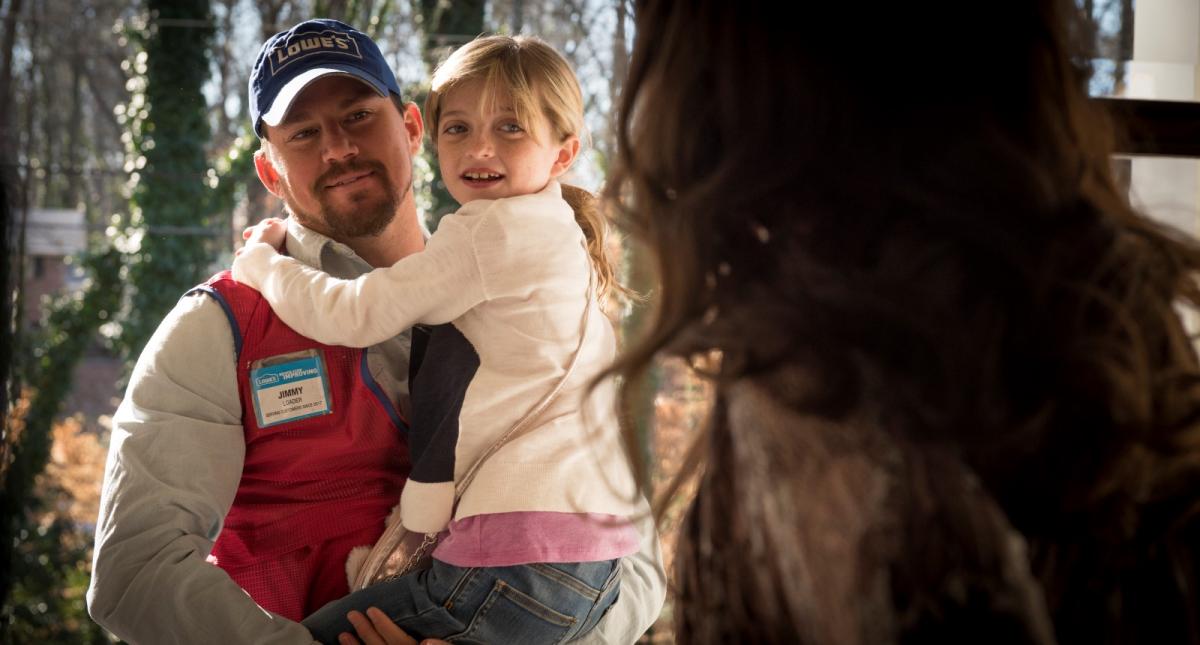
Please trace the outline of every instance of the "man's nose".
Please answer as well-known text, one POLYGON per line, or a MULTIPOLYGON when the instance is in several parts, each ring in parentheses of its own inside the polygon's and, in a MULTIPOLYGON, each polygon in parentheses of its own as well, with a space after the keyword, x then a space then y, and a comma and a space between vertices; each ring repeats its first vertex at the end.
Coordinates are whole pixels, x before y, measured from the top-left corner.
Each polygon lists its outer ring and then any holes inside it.
POLYGON ((338 126, 332 126, 325 129, 323 153, 326 162, 341 162, 352 158, 358 154, 358 147, 356 142, 345 129, 338 126))

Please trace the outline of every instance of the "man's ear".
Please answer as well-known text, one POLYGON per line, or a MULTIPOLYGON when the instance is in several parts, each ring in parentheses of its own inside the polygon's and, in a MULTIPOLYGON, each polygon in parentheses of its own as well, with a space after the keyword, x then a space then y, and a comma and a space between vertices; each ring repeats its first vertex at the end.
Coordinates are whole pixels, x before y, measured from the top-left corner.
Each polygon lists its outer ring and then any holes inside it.
POLYGON ((558 177, 565 173, 570 168, 577 156, 581 148, 581 143, 577 136, 572 135, 562 142, 555 161, 551 168, 550 173, 551 177, 558 177))
POLYGON ((406 103, 403 113, 404 124, 409 140, 409 149, 411 155, 416 155, 420 150, 423 142, 424 128, 421 112, 414 103, 406 103))
POLYGON ((282 198, 280 187, 280 178, 276 169, 273 164, 267 156, 264 150, 260 149, 254 153, 254 160, 256 171, 261 182, 272 195, 282 198))

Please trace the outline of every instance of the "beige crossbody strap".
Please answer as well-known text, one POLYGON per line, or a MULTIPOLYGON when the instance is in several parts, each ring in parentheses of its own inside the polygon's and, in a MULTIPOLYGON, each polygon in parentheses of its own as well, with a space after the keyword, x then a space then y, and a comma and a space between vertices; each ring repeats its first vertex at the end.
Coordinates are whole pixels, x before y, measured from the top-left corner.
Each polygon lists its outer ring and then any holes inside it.
POLYGON ((529 429, 545 410, 555 401, 578 364, 585 343, 591 315, 595 277, 595 271, 589 257, 589 284, 579 334, 579 343, 563 375, 552 389, 483 454, 479 458, 456 485, 455 506, 482 466, 487 460, 512 439, 516 438, 529 429))

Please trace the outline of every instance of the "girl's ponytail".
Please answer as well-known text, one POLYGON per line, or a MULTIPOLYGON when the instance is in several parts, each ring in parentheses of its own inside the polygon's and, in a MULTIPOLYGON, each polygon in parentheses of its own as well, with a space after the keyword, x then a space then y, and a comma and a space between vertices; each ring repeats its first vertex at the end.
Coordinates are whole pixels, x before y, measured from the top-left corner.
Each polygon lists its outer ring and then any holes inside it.
POLYGON ((590 258, 596 273, 597 299, 605 304, 610 296, 621 298, 631 298, 633 293, 617 281, 617 268, 608 253, 606 240, 607 224, 595 195, 581 188, 566 184, 561 184, 563 198, 573 209, 576 221, 584 233, 590 258))

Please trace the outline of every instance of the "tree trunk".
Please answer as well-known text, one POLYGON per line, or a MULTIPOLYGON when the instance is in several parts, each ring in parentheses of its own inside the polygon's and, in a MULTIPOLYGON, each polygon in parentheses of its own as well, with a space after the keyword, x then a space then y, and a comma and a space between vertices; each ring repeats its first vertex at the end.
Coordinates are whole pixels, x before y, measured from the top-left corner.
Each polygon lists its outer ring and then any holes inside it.
POLYGON ((286 7, 290 7, 290 0, 260 0, 257 4, 259 8, 259 12, 261 25, 261 33, 260 44, 268 39, 281 30, 280 22, 283 14, 286 7))
MULTIPOLYGON (((14 276, 18 297, 14 305, 14 313, 19 334, 24 325, 25 313, 25 304, 22 287, 24 283, 26 258, 26 234, 29 212, 35 202, 34 173, 33 169, 26 165, 18 183, 16 201, 14 205, 19 214, 19 222, 16 233, 15 266, 14 276)), ((30 23, 29 32, 30 68, 27 72, 30 96, 34 94, 37 80, 36 70, 41 64, 40 54, 41 38, 41 23, 35 19, 30 23)), ((34 156, 34 137, 27 137, 24 143, 24 155, 14 155, 14 159, 22 158, 28 163, 34 156)), ((30 106, 24 110, 24 131, 32 133, 34 130, 34 109, 30 106)))
MULTIPOLYGON (((612 51, 612 70, 610 78, 610 106, 618 106, 628 71, 629 56, 627 38, 625 27, 628 16, 626 0, 615 0, 614 5, 616 23, 614 33, 612 51)), ((604 144, 606 149, 602 151, 607 158, 616 148, 616 109, 609 109, 606 121, 607 131, 604 144)))
POLYGON ((85 147, 83 137, 84 114, 82 109, 83 101, 83 76, 85 72, 84 54, 81 50, 82 45, 77 40, 73 46, 72 57, 70 115, 69 122, 66 126, 67 130, 67 143, 64 153, 65 165, 68 169, 61 186, 60 200, 65 208, 77 209, 82 203, 83 187, 83 153, 85 147))
POLYGON ((1115 57, 1116 63, 1114 73, 1114 92, 1119 95, 1124 95, 1129 62, 1133 60, 1134 38, 1134 13, 1133 0, 1119 0, 1120 6, 1120 26, 1115 57))
POLYGON ((510 25, 511 33, 515 35, 519 34, 523 31, 524 15, 524 0, 513 0, 512 5, 512 13, 510 25))
MULTIPOLYGON (((19 384, 12 376, 12 350, 19 321, 14 314, 15 303, 20 297, 19 283, 13 280, 15 263, 20 260, 20 253, 14 253, 11 204, 15 195, 18 175, 14 164, 17 159, 13 134, 13 63, 16 40, 17 18, 22 8, 22 0, 11 0, 4 21, 0 38, 0 213, 3 217, 0 230, 0 241, 3 245, 4 257, 0 270, 3 287, 3 301, 0 306, 4 327, 0 341, 0 369, 3 375, 0 394, 0 407, 5 419, 9 419, 9 405, 19 393, 19 384)), ((8 462, 8 429, 6 424, 0 424, 0 481, 3 481, 3 472, 8 462)), ((5 593, 0 588, 0 599, 5 593)))
MULTIPOLYGON (((19 386, 12 378, 12 363, 15 334, 15 321, 13 317, 12 299, 16 292, 15 285, 11 280, 11 215, 8 197, 8 173, 0 174, 0 243, 5 252, 5 258, 0 264, 0 285, 3 285, 3 297, 0 303, 0 317, 3 321, 3 329, 0 329, 0 411, 3 415, 0 425, 0 481, 4 481, 9 460, 10 430, 9 424, 12 417, 10 402, 15 400, 19 386)), ((0 591, 0 599, 5 595, 0 591)))
MULTIPOLYGON (((17 18, 22 8, 22 0, 11 0, 3 26, 3 33, 0 37, 0 159, 9 162, 16 160, 12 123, 13 119, 13 61, 16 42, 17 18)), ((7 185, 11 186, 15 185, 15 169, 6 164, 3 168, 7 185)))
MULTIPOLYGON (((44 170, 40 179, 39 199, 35 199, 31 203, 52 207, 62 206, 57 202, 61 194, 56 189, 57 173, 48 168, 54 161, 59 159, 58 152, 61 127, 60 98, 58 94, 59 66, 54 64, 52 55, 47 55, 45 64, 31 66, 40 71, 39 79, 31 84, 31 92, 35 87, 40 93, 42 106, 56 106, 52 109, 37 110, 37 117, 41 132, 41 158, 44 170)), ((55 34, 58 25, 50 21, 46 3, 37 3, 36 7, 38 12, 36 19, 48 26, 45 33, 48 53, 54 49, 55 34)))
MULTIPOLYGON (((217 80, 221 97, 227 97, 234 93, 245 93, 245 87, 239 87, 232 81, 236 76, 233 71, 233 65, 246 65, 240 58, 235 58, 232 52, 231 42, 234 37, 233 15, 239 0, 221 0, 224 9, 219 32, 222 36, 221 46, 213 48, 218 76, 217 80)), ((213 139, 214 148, 218 150, 225 148, 236 135, 233 122, 226 110, 224 100, 219 100, 215 108, 217 115, 217 127, 213 139)), ((238 103, 244 106, 247 102, 243 100, 238 103)))
MULTIPOLYGON (((29 432, 25 431, 18 437, 6 436, 2 486, 3 493, 0 497, 0 606, 5 605, 14 580, 11 572, 15 545, 13 540, 17 527, 23 518, 25 501, 23 483, 33 478, 24 476, 28 460, 23 454, 22 448, 29 440, 29 432)), ((15 232, 16 238, 10 263, 14 288, 17 296, 13 304, 12 316, 16 338, 21 335, 24 317, 23 291, 25 256, 25 233, 30 205, 31 179, 33 172, 27 167, 21 176, 14 207, 20 215, 15 232)), ((31 88, 35 77, 34 69, 38 66, 39 24, 35 19, 29 26, 29 48, 31 55, 29 74, 31 88)), ((32 108, 25 110, 25 131, 32 131, 32 108)), ((29 159, 31 142, 26 139, 24 159, 29 159)), ((15 399, 20 394, 18 389, 9 393, 15 399)), ((5 408, 5 419, 9 419, 5 408)))

